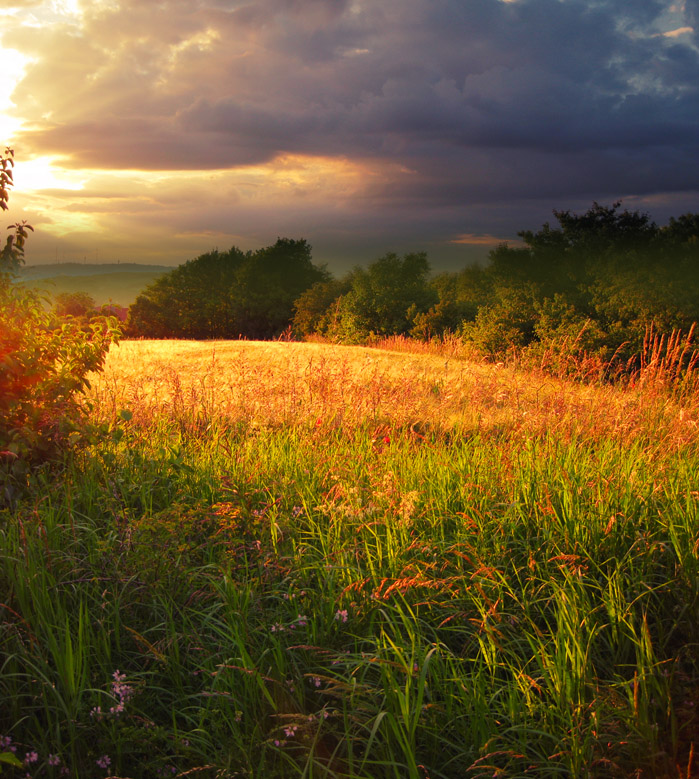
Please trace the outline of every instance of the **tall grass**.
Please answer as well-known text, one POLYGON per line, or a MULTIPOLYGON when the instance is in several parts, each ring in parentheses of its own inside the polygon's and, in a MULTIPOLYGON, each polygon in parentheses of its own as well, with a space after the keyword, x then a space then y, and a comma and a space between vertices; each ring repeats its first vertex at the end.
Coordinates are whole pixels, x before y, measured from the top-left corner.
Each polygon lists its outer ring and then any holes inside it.
POLYGON ((25 764, 16 776, 70 776, 431 777, 696 777, 699 599, 697 408, 694 399, 635 389, 585 387, 451 357, 296 344, 122 343, 94 385, 94 416, 112 429, 106 440, 66 461, 62 473, 38 475, 32 499, 0 517, 0 734, 25 764))

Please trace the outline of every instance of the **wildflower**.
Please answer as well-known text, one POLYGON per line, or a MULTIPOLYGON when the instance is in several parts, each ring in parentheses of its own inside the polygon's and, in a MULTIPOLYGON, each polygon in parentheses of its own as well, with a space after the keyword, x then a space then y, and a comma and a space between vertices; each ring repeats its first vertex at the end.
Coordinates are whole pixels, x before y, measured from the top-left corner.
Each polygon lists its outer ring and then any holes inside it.
POLYGON ((24 762, 27 764, 31 764, 37 762, 39 758, 38 754, 35 750, 31 752, 28 752, 25 756, 24 762))
POLYGON ((317 688, 321 686, 321 679, 318 677, 312 677, 311 679, 311 683, 317 688))
POLYGON ((104 755, 96 760, 96 764, 101 768, 105 769, 109 767, 111 763, 111 759, 108 755, 104 755))
POLYGON ((348 611, 345 609, 341 610, 338 610, 335 615, 335 620, 337 621, 341 621, 345 624, 348 620, 348 611))
POLYGON ((297 518, 303 514, 303 507, 301 506, 294 506, 292 509, 291 513, 293 518, 297 518))
POLYGON ((385 444, 389 444, 390 442, 390 438, 387 434, 383 437, 383 441, 385 444))
POLYGON ((298 728, 294 725, 289 726, 284 728, 284 732, 286 737, 289 738, 294 736, 298 728))
POLYGON ((59 755, 57 755, 49 754, 47 761, 49 766, 56 766, 60 765, 61 761, 61 759, 59 755))
POLYGON ((90 717, 92 717, 98 719, 98 720, 102 718, 103 712, 102 714, 101 706, 95 706, 90 712, 90 717))
POLYGON ((307 616, 305 615, 298 615, 297 620, 297 624, 302 627, 307 625, 307 616))
POLYGON ((238 723, 242 721, 242 711, 237 710, 235 713, 234 720, 238 723))
POLYGON ((132 696, 134 691, 132 687, 124 682, 127 675, 120 673, 118 669, 113 673, 112 694, 119 699, 123 711, 123 706, 132 696))

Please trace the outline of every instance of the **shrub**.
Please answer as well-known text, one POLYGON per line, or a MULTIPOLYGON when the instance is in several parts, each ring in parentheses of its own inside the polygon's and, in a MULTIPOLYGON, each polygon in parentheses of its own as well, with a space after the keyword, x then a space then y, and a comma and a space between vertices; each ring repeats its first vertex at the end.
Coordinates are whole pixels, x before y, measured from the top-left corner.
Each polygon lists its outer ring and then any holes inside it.
MULTIPOLYGON (((7 499, 11 478, 26 474, 32 465, 54 458, 65 446, 77 443, 86 433, 83 411, 82 392, 89 384, 89 372, 101 369, 109 347, 118 337, 117 320, 112 317, 97 318, 82 330, 78 322, 58 319, 43 306, 40 294, 12 283, 14 273, 23 261, 25 240, 31 227, 22 222, 10 227, 12 232, 0 254, 0 319, 3 325, 0 331, 0 471, 7 499)), ((2 158, 0 206, 6 211, 9 189, 12 185, 13 151, 8 149, 2 158)))

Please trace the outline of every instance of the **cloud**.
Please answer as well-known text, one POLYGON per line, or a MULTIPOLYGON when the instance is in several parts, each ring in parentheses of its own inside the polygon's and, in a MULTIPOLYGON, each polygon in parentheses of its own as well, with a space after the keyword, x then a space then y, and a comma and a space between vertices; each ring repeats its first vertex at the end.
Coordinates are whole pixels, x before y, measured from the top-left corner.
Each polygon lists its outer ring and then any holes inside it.
MULTIPOLYGON (((213 199, 229 198, 253 225, 270 218, 270 208, 253 192, 264 192, 280 223, 301 217, 327 235, 345 235, 352 219, 371 232, 380 218, 396 232, 419 223, 431 240, 483 234, 501 227, 462 223, 500 201, 523 214, 531 201, 559 207, 563 198, 573 201, 696 191, 699 178, 699 103, 697 30, 699 0, 689 0, 674 9, 658 0, 621 4, 614 0, 468 0, 191 0, 163 0, 156 5, 136 0, 94 1, 45 25, 35 26, 41 7, 37 3, 10 18, 2 41, 32 58, 12 98, 26 124, 14 145, 34 155, 60 155, 67 168, 114 171, 151 171, 148 182, 166 174, 167 182, 205 180, 204 171, 236 173, 216 179, 216 186, 230 186, 213 199), (301 184, 279 187, 282 161, 335 176, 314 187, 305 173, 301 184), (348 165, 353 175, 338 175, 335 165, 348 165), (312 219, 313 207, 328 223, 312 219), (239 184, 253 176, 255 187, 239 184)), ((221 231, 218 224, 187 228, 192 235, 221 231)), ((505 235, 527 227, 511 217, 505 235)))
POLYGON ((449 242, 453 244, 460 244, 472 246, 484 246, 492 248, 511 241, 512 239, 500 238, 487 234, 478 235, 471 233, 466 233, 457 236, 449 242))

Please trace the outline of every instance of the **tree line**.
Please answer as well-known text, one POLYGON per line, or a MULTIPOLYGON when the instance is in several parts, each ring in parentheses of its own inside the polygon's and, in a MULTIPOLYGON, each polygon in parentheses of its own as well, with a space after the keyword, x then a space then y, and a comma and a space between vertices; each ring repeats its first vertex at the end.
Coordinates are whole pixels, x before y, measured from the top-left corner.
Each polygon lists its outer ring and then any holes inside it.
POLYGON ((273 339, 288 331, 300 339, 316 334, 337 342, 360 343, 376 336, 404 335, 424 339, 455 333, 488 357, 498 358, 512 348, 535 350, 566 342, 569 348, 607 358, 614 354, 630 358, 639 351, 649 326, 659 333, 689 329, 699 318, 699 214, 685 214, 660 227, 647 214, 622 209, 618 201, 609 207, 595 203, 582 215, 554 210, 556 223, 520 232, 521 245, 502 244, 490 251, 487 264, 433 275, 426 253, 387 254, 339 279, 312 261, 311 248, 305 240, 278 239, 274 245, 250 253, 234 247, 227 252, 211 251, 178 267, 149 286, 130 308, 126 333, 131 337, 273 339))

